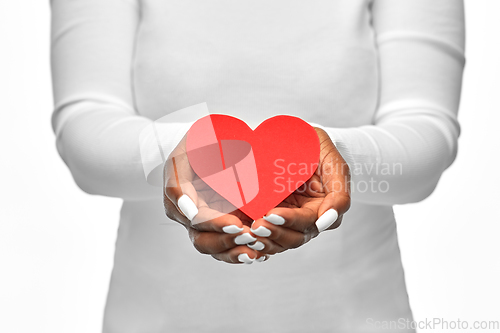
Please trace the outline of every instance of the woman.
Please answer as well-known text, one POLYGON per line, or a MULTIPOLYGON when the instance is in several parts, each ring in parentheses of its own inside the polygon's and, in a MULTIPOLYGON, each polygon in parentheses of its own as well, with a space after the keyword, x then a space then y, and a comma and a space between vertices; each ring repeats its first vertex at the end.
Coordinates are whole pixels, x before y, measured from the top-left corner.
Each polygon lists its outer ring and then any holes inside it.
MULTIPOLYGON (((406 323, 412 320, 398 245, 392 205, 421 201, 433 191, 443 171, 454 161, 460 128, 457 119, 464 59, 464 22, 462 1, 401 0, 235 1, 86 0, 82 1, 53 0, 52 61, 55 100, 53 123, 59 151, 79 187, 88 193, 123 198, 113 271, 105 313, 103 332, 351 332, 384 331, 383 322, 406 323), (241 214, 228 214, 195 224, 196 216, 203 210, 195 191, 181 192, 169 184, 173 173, 166 162, 164 191, 146 182, 141 157, 141 133, 156 119, 184 108, 206 102, 211 113, 227 113, 254 125, 279 113, 297 116, 315 126, 325 152, 317 176, 325 168, 348 162, 343 174, 351 174, 351 194, 347 193, 348 178, 340 192, 327 186, 309 210, 298 204, 292 210, 288 200, 251 226, 241 214), (250 266, 222 263, 253 262, 250 266), (244 234, 238 243, 226 242, 244 234)), ((163 124, 164 133, 159 142, 164 152, 183 151, 183 139, 192 122, 163 124)), ((398 325, 390 331, 412 331, 410 325, 398 325)), ((180 172, 188 172, 190 166, 183 164, 180 172)))

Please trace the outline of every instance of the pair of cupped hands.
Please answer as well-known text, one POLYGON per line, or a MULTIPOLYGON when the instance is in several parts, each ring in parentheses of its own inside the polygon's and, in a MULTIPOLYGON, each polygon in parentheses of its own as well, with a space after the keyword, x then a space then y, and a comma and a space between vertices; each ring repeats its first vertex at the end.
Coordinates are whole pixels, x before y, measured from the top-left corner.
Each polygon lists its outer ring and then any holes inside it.
POLYGON ((198 177, 189 164, 186 149, 186 136, 172 152, 164 165, 164 208, 167 216, 185 227, 194 246, 200 253, 210 255, 215 259, 229 263, 246 264, 268 260, 270 256, 291 249, 298 248, 317 236, 321 232, 334 229, 340 226, 344 213, 350 208, 350 172, 347 164, 325 131, 315 127, 320 143, 320 158, 318 167, 310 179, 264 216, 254 221, 240 210, 233 206, 198 177))

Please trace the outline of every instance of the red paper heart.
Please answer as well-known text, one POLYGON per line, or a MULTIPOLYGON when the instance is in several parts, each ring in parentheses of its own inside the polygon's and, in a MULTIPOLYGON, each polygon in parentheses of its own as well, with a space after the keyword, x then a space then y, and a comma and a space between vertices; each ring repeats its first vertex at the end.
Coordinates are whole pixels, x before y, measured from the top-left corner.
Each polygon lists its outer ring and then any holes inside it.
POLYGON ((253 219, 261 218, 271 209, 275 207, 311 177, 318 165, 320 148, 317 134, 313 127, 298 117, 281 115, 270 118, 261 123, 254 131, 242 120, 227 115, 211 115, 202 118, 195 122, 188 132, 187 139, 187 153, 190 164, 197 175, 214 190, 231 203, 253 219))

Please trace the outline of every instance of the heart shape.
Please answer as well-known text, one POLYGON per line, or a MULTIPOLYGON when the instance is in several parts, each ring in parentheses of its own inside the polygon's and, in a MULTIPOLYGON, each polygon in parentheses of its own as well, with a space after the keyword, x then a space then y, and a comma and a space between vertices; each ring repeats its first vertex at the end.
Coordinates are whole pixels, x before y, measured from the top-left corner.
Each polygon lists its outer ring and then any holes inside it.
POLYGON ((195 122, 188 132, 186 145, 188 159, 195 173, 208 185, 237 208, 253 219, 261 218, 271 209, 275 207, 310 178, 318 167, 320 148, 319 139, 314 128, 300 118, 284 115, 276 116, 265 120, 254 131, 243 121, 232 116, 214 114, 204 117, 195 122))

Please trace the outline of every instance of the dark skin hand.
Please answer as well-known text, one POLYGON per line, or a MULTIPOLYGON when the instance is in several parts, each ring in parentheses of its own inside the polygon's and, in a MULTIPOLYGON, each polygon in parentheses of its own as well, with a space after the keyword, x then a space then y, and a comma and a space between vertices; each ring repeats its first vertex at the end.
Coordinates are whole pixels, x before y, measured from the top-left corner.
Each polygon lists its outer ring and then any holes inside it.
POLYGON ((237 263, 267 260, 270 255, 301 246, 317 236, 320 231, 315 222, 321 217, 319 223, 321 231, 334 229, 340 226, 344 213, 350 208, 350 177, 349 168, 327 134, 321 129, 315 128, 320 140, 320 159, 318 168, 312 177, 263 218, 254 221, 215 192, 195 174, 188 162, 185 145, 186 136, 170 155, 164 167, 164 203, 166 215, 171 219, 180 223, 186 228, 195 248, 201 253, 210 255, 216 259, 230 263, 237 263), (179 200, 184 194, 192 200, 198 211, 190 221, 179 207, 179 200))
POLYGON ((164 204, 166 215, 171 219, 178 222, 185 227, 194 246, 201 254, 208 254, 216 259, 230 263, 241 263, 239 256, 246 253, 250 260, 256 259, 263 260, 267 259, 267 255, 261 254, 245 245, 250 237, 250 225, 252 220, 214 191, 193 172, 188 160, 186 150, 186 137, 184 137, 168 158, 164 166, 164 204), (187 195, 198 209, 197 213, 191 221, 179 207, 179 200, 183 195, 187 195), (244 244, 236 244, 236 238, 244 233, 248 234, 244 244), (224 227, 234 228, 230 233, 224 231, 224 227))
MULTIPOLYGON (((315 128, 320 140, 320 158, 319 165, 314 174, 309 180, 289 196, 277 207, 269 211, 264 218, 257 219, 252 226, 252 230, 257 230, 261 225, 270 231, 270 235, 265 237, 258 237, 258 241, 262 242, 265 246, 259 253, 273 254, 282 252, 289 249, 300 247, 318 235, 320 231, 315 222, 324 215, 320 224, 328 230, 337 229, 341 224, 343 215, 350 208, 350 171, 347 164, 338 151, 326 132, 319 128, 315 128), (334 208, 335 212, 329 210, 334 208)), ((266 235, 267 233, 259 234, 266 235)))

